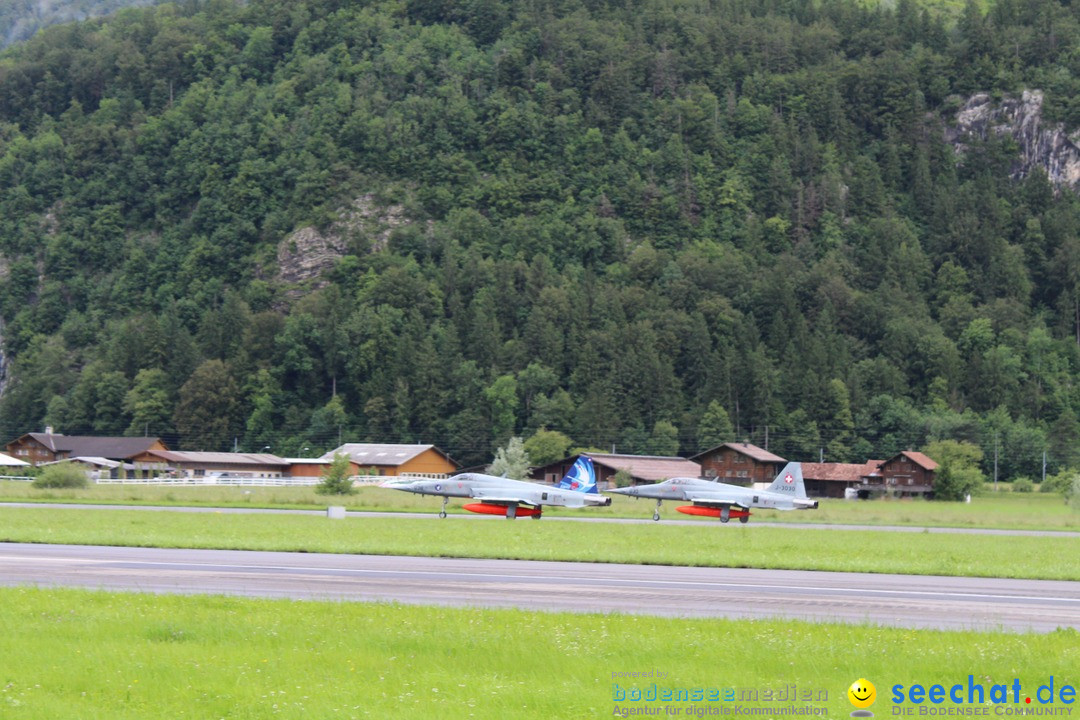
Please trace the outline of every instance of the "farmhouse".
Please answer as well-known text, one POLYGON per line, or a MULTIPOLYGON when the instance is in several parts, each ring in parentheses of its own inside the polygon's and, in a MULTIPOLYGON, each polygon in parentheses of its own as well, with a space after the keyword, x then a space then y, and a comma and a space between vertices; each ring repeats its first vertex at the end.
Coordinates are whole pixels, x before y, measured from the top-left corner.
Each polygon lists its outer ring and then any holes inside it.
POLYGON ((786 463, 785 459, 757 446, 747 443, 737 443, 729 442, 705 451, 689 458, 701 465, 704 477, 732 484, 748 486, 754 483, 771 483, 786 463))
POLYGON ((8 443, 6 447, 8 454, 35 465, 73 457, 97 457, 120 461, 127 461, 150 450, 166 451, 168 447, 158 438, 138 437, 118 437, 70 436, 52 432, 52 427, 47 427, 45 433, 28 433, 8 443))
POLYGON ((902 496, 915 496, 924 495, 933 491, 933 485, 938 463, 921 452, 904 451, 881 463, 879 467, 879 475, 873 484, 890 494, 902 496))

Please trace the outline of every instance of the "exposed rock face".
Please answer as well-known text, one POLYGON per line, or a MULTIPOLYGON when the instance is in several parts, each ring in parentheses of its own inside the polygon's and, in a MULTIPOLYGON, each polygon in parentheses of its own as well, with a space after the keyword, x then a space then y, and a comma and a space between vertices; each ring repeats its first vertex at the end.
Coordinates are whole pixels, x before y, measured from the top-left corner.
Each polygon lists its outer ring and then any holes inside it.
POLYGON ((377 207, 373 195, 364 195, 354 200, 350 207, 339 209, 337 219, 324 233, 313 227, 306 227, 293 232, 279 243, 277 255, 279 278, 287 284, 320 287, 326 283, 320 279, 321 275, 335 265, 338 260, 350 252, 383 249, 393 230, 408 223, 402 206, 377 207))
POLYGON ((1080 131, 1067 135, 1060 123, 1043 123, 1042 118, 1043 93, 1039 90, 1027 90, 1020 98, 1006 97, 995 103, 988 94, 980 93, 970 98, 957 114, 955 126, 946 129, 945 137, 960 154, 966 149, 965 142, 973 138, 986 139, 992 135, 1012 137, 1020 147, 1020 155, 1013 169, 1012 178, 1023 178, 1039 165, 1045 170, 1049 179, 1057 187, 1080 188, 1080 131))

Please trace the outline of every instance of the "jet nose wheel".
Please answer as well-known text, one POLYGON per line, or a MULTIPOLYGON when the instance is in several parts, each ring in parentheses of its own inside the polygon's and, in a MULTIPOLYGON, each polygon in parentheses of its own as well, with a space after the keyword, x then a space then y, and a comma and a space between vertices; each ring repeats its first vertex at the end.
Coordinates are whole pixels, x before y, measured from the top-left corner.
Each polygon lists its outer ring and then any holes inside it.
POLYGON ((654 510, 653 519, 655 521, 659 521, 660 519, 660 514, 658 510, 654 510))
POLYGON ((438 514, 438 515, 440 519, 444 519, 448 516, 445 510, 441 510, 438 514))
POLYGON ((444 496, 442 500, 442 505, 439 514, 440 519, 446 519, 447 515, 446 509, 449 497, 444 496))

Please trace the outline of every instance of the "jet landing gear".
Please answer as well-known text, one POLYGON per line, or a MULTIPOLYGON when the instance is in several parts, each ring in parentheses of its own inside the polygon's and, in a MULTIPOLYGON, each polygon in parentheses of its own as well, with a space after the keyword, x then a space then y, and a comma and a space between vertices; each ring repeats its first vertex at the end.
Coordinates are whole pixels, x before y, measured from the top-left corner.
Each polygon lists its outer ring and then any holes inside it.
POLYGON ((722 523, 728 523, 730 519, 730 507, 725 505, 721 509, 719 518, 722 523))
POLYGON ((440 509, 439 515, 440 519, 446 519, 447 515, 446 509, 449 497, 443 497, 441 511, 440 509))
POLYGON ((512 504, 507 506, 505 516, 507 520, 512 520, 516 519, 517 515, 517 504, 512 504))
POLYGON ((656 507, 653 514, 653 521, 660 521, 660 515, 659 508, 661 507, 662 501, 661 499, 658 499, 656 503, 656 507))

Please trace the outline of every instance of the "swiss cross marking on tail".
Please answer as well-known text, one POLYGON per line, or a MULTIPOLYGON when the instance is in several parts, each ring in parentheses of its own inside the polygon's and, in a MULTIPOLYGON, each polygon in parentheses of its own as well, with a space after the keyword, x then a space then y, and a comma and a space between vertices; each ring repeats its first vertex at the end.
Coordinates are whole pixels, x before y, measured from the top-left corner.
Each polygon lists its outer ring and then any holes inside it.
POLYGON ((787 484, 791 484, 795 481, 793 477, 790 473, 785 476, 784 481, 787 484))

